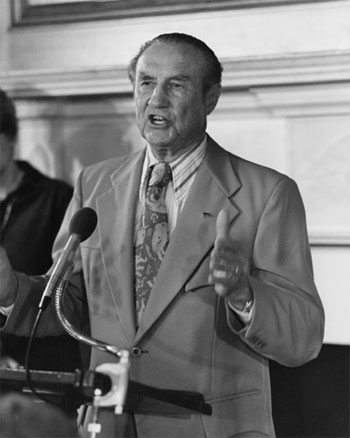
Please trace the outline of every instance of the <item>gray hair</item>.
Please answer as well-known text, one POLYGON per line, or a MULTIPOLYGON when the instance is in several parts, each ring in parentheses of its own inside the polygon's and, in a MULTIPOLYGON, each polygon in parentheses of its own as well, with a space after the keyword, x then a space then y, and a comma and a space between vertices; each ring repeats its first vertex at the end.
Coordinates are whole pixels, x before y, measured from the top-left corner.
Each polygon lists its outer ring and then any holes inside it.
POLYGON ((203 91, 207 92, 211 86, 216 84, 221 85, 223 67, 222 66, 214 52, 202 41, 190 35, 182 33, 167 33, 165 34, 161 34, 143 44, 134 58, 130 62, 128 68, 128 76, 134 86, 135 82, 135 78, 137 65, 139 59, 144 52, 155 43, 163 42, 177 44, 184 44, 195 48, 202 55, 207 67, 204 75, 203 86, 203 91))

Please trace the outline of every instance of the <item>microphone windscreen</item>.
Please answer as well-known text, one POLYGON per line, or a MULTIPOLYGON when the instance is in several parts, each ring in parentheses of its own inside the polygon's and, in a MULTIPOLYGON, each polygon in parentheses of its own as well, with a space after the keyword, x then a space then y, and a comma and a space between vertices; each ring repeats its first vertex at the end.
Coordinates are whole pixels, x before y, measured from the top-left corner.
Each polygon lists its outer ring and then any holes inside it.
POLYGON ((69 228, 69 235, 76 234, 80 237, 80 241, 86 240, 93 232, 96 227, 97 221, 97 214, 92 208, 88 207, 84 207, 76 211, 73 216, 70 223, 69 228))

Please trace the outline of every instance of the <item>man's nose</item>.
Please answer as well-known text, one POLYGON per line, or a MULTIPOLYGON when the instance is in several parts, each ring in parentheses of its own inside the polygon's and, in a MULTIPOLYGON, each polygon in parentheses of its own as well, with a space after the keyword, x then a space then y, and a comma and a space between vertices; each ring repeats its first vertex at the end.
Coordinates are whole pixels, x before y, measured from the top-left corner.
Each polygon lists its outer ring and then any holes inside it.
POLYGON ((157 84, 154 88, 149 100, 149 105, 160 107, 161 106, 166 106, 168 102, 168 98, 167 91, 165 86, 161 84, 157 84))

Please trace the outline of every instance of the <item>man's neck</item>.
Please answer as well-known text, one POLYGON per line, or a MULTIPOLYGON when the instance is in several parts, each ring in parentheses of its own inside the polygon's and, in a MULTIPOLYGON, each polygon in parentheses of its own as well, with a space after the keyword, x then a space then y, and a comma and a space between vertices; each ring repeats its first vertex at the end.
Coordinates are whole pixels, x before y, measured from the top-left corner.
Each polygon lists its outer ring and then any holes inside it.
POLYGON ((19 187, 23 177, 25 173, 17 165, 15 161, 12 161, 5 171, 0 174, 0 200, 4 200, 9 194, 13 192, 19 187))

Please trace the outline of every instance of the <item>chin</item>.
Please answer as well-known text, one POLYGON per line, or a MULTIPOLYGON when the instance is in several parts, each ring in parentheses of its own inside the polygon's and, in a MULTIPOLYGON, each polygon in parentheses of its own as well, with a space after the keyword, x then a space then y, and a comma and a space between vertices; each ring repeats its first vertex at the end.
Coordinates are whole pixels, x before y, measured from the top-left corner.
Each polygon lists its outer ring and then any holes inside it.
POLYGON ((164 144, 151 144, 151 147, 154 154, 159 160, 166 160, 173 158, 171 146, 164 144))
POLYGON ((162 155, 167 154, 171 147, 166 144, 150 143, 150 145, 152 149, 155 153, 160 154, 162 155))
POLYGON ((148 135, 147 134, 146 139, 151 146, 158 149, 159 148, 167 148, 170 146, 171 142, 171 141, 168 136, 160 135, 156 135, 153 133, 152 133, 148 135))

